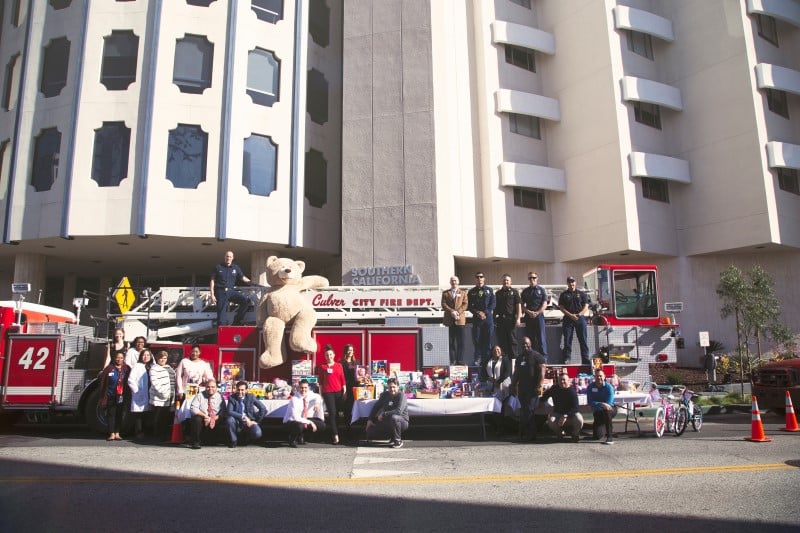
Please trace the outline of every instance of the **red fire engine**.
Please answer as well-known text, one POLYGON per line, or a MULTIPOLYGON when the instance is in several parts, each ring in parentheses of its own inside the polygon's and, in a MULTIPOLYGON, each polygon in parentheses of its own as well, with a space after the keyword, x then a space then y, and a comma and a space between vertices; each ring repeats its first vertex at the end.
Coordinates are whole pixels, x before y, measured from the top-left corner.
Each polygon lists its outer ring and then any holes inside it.
MULTIPOLYGON (((0 413, 13 416, 22 413, 78 412, 84 415, 89 426, 103 432, 105 425, 104 413, 98 408, 100 395, 96 378, 105 357, 105 340, 96 339, 91 328, 77 325, 74 314, 43 306, 23 304, 20 320, 14 319, 15 302, 0 302, 2 341, 0 349, 0 413)), ((311 358, 313 366, 327 343, 340 355, 345 344, 353 344, 357 360, 366 365, 377 359, 399 364, 402 370, 420 370, 449 364, 447 328, 441 327, 440 288, 428 286, 404 286, 400 287, 334 287, 304 292, 317 311, 318 322, 314 332, 318 347, 317 354, 289 354, 289 360, 311 358)), ((676 361, 677 327, 673 317, 662 315, 662 307, 668 312, 680 312, 680 304, 661 304, 656 265, 617 265, 603 264, 585 273, 582 288, 590 295, 594 315, 588 338, 591 354, 606 354, 619 377, 643 383, 649 379, 649 364, 676 361)), ((135 289, 140 302, 125 314, 109 311, 109 322, 124 328, 128 339, 142 335, 153 350, 167 349, 173 361, 188 355, 192 342, 200 343, 202 358, 211 362, 217 373, 225 363, 238 363, 245 380, 265 382, 275 378, 290 379, 290 363, 266 370, 258 368, 258 358, 262 350, 262 336, 257 326, 212 327, 216 316, 207 287, 163 287, 155 291, 135 289)), ((565 286, 546 286, 551 302, 546 311, 549 365, 558 366, 562 363, 560 313, 557 308, 558 296, 565 286)), ((256 308, 264 287, 242 287, 256 308)), ((572 364, 567 370, 573 375, 588 369, 572 364)), ((254 310, 246 318, 255 323, 254 310)))

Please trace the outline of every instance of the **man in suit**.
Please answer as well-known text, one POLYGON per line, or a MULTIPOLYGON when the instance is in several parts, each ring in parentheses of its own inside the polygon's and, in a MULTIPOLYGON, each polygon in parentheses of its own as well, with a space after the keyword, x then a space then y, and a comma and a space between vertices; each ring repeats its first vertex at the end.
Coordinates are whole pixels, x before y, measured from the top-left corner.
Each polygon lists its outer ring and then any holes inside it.
POLYGON ((450 277, 450 289, 443 291, 441 305, 443 309, 443 324, 448 327, 449 333, 449 354, 450 364, 464 364, 464 338, 466 319, 466 313, 468 301, 467 293, 459 288, 459 279, 456 275, 450 277))
POLYGON ((234 394, 229 398, 227 408, 228 417, 226 421, 229 434, 229 448, 235 448, 239 443, 244 444, 250 441, 258 441, 262 436, 262 431, 259 424, 266 414, 266 409, 254 395, 247 392, 247 384, 243 381, 238 381, 235 387, 234 394))

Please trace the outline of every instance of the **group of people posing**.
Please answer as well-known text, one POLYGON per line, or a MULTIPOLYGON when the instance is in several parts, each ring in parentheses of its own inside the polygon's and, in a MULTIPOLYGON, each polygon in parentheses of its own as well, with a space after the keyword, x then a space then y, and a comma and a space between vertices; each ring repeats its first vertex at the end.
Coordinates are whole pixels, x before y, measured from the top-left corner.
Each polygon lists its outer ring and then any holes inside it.
MULTIPOLYGON (((490 346, 494 337, 503 354, 513 359, 518 355, 518 344, 515 329, 524 323, 526 336, 533 340, 535 350, 547 358, 548 352, 544 314, 549 300, 546 289, 538 284, 538 275, 535 271, 528 274, 529 286, 520 292, 511 285, 512 281, 508 273, 502 276, 502 286, 496 291, 486 284, 484 272, 476 272, 475 277, 476 283, 468 292, 459 287, 460 281, 457 276, 450 277, 450 288, 442 292, 443 324, 449 328, 449 351, 451 364, 464 364, 466 313, 471 312, 472 338, 474 350, 474 365, 484 368, 489 357, 490 346)), ((559 295, 558 306, 564 315, 562 321, 565 363, 570 363, 573 336, 577 334, 583 364, 590 364, 586 319, 589 303, 586 293, 577 290, 575 277, 569 276, 567 280, 567 289, 559 295)))
MULTIPOLYGON (((552 400, 553 407, 546 417, 546 422, 551 431, 560 439, 569 436, 573 442, 579 442, 584 421, 579 409, 578 393, 566 371, 558 375, 550 388, 542 390, 547 367, 545 356, 533 349, 530 337, 524 337, 523 349, 515 361, 505 355, 499 345, 494 347, 490 358, 484 369, 495 396, 506 405, 514 398, 519 410, 518 437, 521 441, 531 441, 537 438, 537 426, 535 420, 535 412, 540 403, 552 400)), ((613 419, 617 412, 614 402, 614 387, 606 382, 604 372, 600 368, 594 372, 594 382, 586 389, 587 401, 593 412, 593 438, 608 444, 613 444, 613 419)), ((492 415, 489 422, 500 433, 506 422, 503 413, 492 415)))
MULTIPOLYGON (((231 448, 262 439, 261 423, 267 413, 263 404, 247 390, 247 382, 238 381, 226 402, 220 392, 210 364, 202 359, 200 345, 192 346, 189 357, 182 359, 174 370, 168 363, 168 352, 159 350, 154 357, 142 337, 137 337, 131 347, 124 340, 124 331, 118 328, 107 348, 107 364, 101 374, 101 403, 105 408, 110 441, 121 440, 124 414, 129 411, 134 420, 135 438, 146 438, 146 428, 152 427, 152 438, 161 441, 168 440, 176 402, 185 402, 189 386, 205 387, 191 398, 187 427, 191 449, 200 449, 203 443, 225 443, 231 448)), ((332 444, 340 443, 338 416, 342 413, 349 429, 354 399, 351 391, 357 386, 356 373, 357 366, 353 345, 344 346, 342 362, 335 361, 335 353, 331 346, 325 346, 325 361, 316 368, 320 394, 313 392, 307 380, 301 380, 289 403, 283 421, 288 433, 288 444, 292 447, 305 443, 307 437, 318 439, 326 429, 325 414, 327 410, 332 444)), ((409 420, 406 399, 395 379, 388 379, 387 389, 373 406, 366 428, 369 440, 389 437, 392 447, 402 447, 402 432, 407 429, 409 420)))

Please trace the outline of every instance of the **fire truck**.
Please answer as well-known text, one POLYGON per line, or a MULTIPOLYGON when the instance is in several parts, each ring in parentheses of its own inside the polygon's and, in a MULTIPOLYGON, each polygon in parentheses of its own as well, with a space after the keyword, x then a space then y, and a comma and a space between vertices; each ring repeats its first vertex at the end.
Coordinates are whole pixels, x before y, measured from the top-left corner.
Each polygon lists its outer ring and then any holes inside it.
MULTIPOLYGON (((441 289, 434 286, 341 286, 307 291, 303 293, 316 311, 318 321, 314 333, 318 348, 315 354, 289 353, 289 360, 311 358, 314 366, 326 345, 330 345, 340 355, 345 344, 353 345, 357 360, 366 366, 376 359, 398 364, 402 370, 421 370, 449 364, 448 333, 442 325, 441 289)), ((662 303, 658 285, 657 265, 630 265, 602 264, 584 274, 582 287, 592 302, 588 342, 591 354, 601 356, 606 364, 614 364, 614 372, 622 378, 643 383, 649 380, 649 365, 653 363, 674 363, 680 338, 674 315, 683 309, 680 303, 662 303)), ((126 314, 109 313, 110 319, 122 325, 128 338, 141 335, 156 349, 166 349, 175 357, 187 356, 192 342, 200 343, 202 356, 217 369, 227 363, 237 363, 249 381, 268 381, 277 377, 288 380, 292 365, 286 364, 270 369, 260 369, 257 364, 262 348, 261 332, 256 326, 226 326, 215 328, 213 322, 217 315, 207 287, 164 287, 156 291, 141 288, 139 303, 126 314)), ((557 306, 558 296, 566 285, 544 285, 550 297, 546 313, 549 365, 565 366, 571 375, 590 370, 577 365, 563 365, 561 315, 557 306)), ((252 303, 245 322, 255 324, 255 309, 265 287, 241 287, 252 303)), ((518 328, 518 337, 524 336, 524 328, 518 328)), ((578 353, 577 340, 572 351, 578 353)))
POLYGON ((104 360, 106 341, 94 337, 94 328, 78 325, 76 314, 48 306, 25 302, 21 294, 16 301, 0 301, 0 425, 11 423, 24 414, 33 420, 46 420, 54 413, 73 413, 84 414, 90 426, 100 429, 102 424, 92 417, 98 410, 99 395, 97 377, 104 360))
MULTIPOLYGON (((0 416, 10 420, 24 413, 34 419, 47 419, 52 413, 68 412, 82 415, 91 429, 105 431, 105 416, 100 406, 99 374, 105 358, 106 339, 96 338, 93 328, 79 325, 74 313, 20 301, 0 302, 0 416)), ((353 344, 357 360, 366 366, 376 359, 398 364, 402 370, 425 370, 449 365, 447 328, 442 327, 441 290, 434 286, 360 287, 342 286, 309 291, 303 293, 316 310, 318 321, 313 333, 319 346, 316 354, 289 353, 288 360, 311 359, 314 366, 328 343, 340 355, 345 344, 353 344)), ((620 378, 643 383, 649 380, 651 363, 675 363, 680 336, 674 317, 683 308, 680 303, 662 303, 656 265, 601 265, 584 273, 582 288, 590 297, 592 313, 588 339, 591 354, 602 358, 620 378)), ((108 308, 109 323, 125 329, 127 339, 144 335, 151 350, 167 350, 172 364, 187 356, 193 343, 199 343, 202 357, 220 374, 225 363, 236 363, 247 381, 269 382, 275 378, 290 380, 291 364, 284 364, 267 370, 258 367, 263 340, 257 325, 213 327, 216 314, 207 287, 163 287, 157 290, 130 288, 138 301, 126 314, 108 308)), ((564 364, 561 346, 561 314, 557 307, 558 296, 565 286, 545 285, 550 300, 546 312, 549 366, 561 366, 572 375, 591 370, 585 366, 564 364)), ((255 308, 266 287, 253 286, 241 288, 253 304, 245 320, 255 325, 255 308)), ((518 328, 518 337, 524 336, 524 328, 518 328)))

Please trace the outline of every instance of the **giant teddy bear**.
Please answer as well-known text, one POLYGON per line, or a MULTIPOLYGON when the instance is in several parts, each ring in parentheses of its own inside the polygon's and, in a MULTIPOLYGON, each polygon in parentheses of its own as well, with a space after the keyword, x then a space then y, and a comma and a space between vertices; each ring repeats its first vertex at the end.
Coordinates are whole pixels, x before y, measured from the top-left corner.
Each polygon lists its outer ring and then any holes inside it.
POLYGON ((288 342, 290 348, 296 352, 314 353, 317 349, 316 342, 311 333, 316 321, 316 313, 310 302, 301 295, 301 291, 309 289, 326 287, 330 284, 326 278, 319 276, 302 276, 305 266, 305 262, 271 256, 266 261, 266 280, 270 286, 260 300, 257 310, 257 323, 263 328, 264 350, 259 359, 259 367, 266 369, 280 365, 287 361, 287 355, 282 343, 286 326, 291 326, 288 342))

